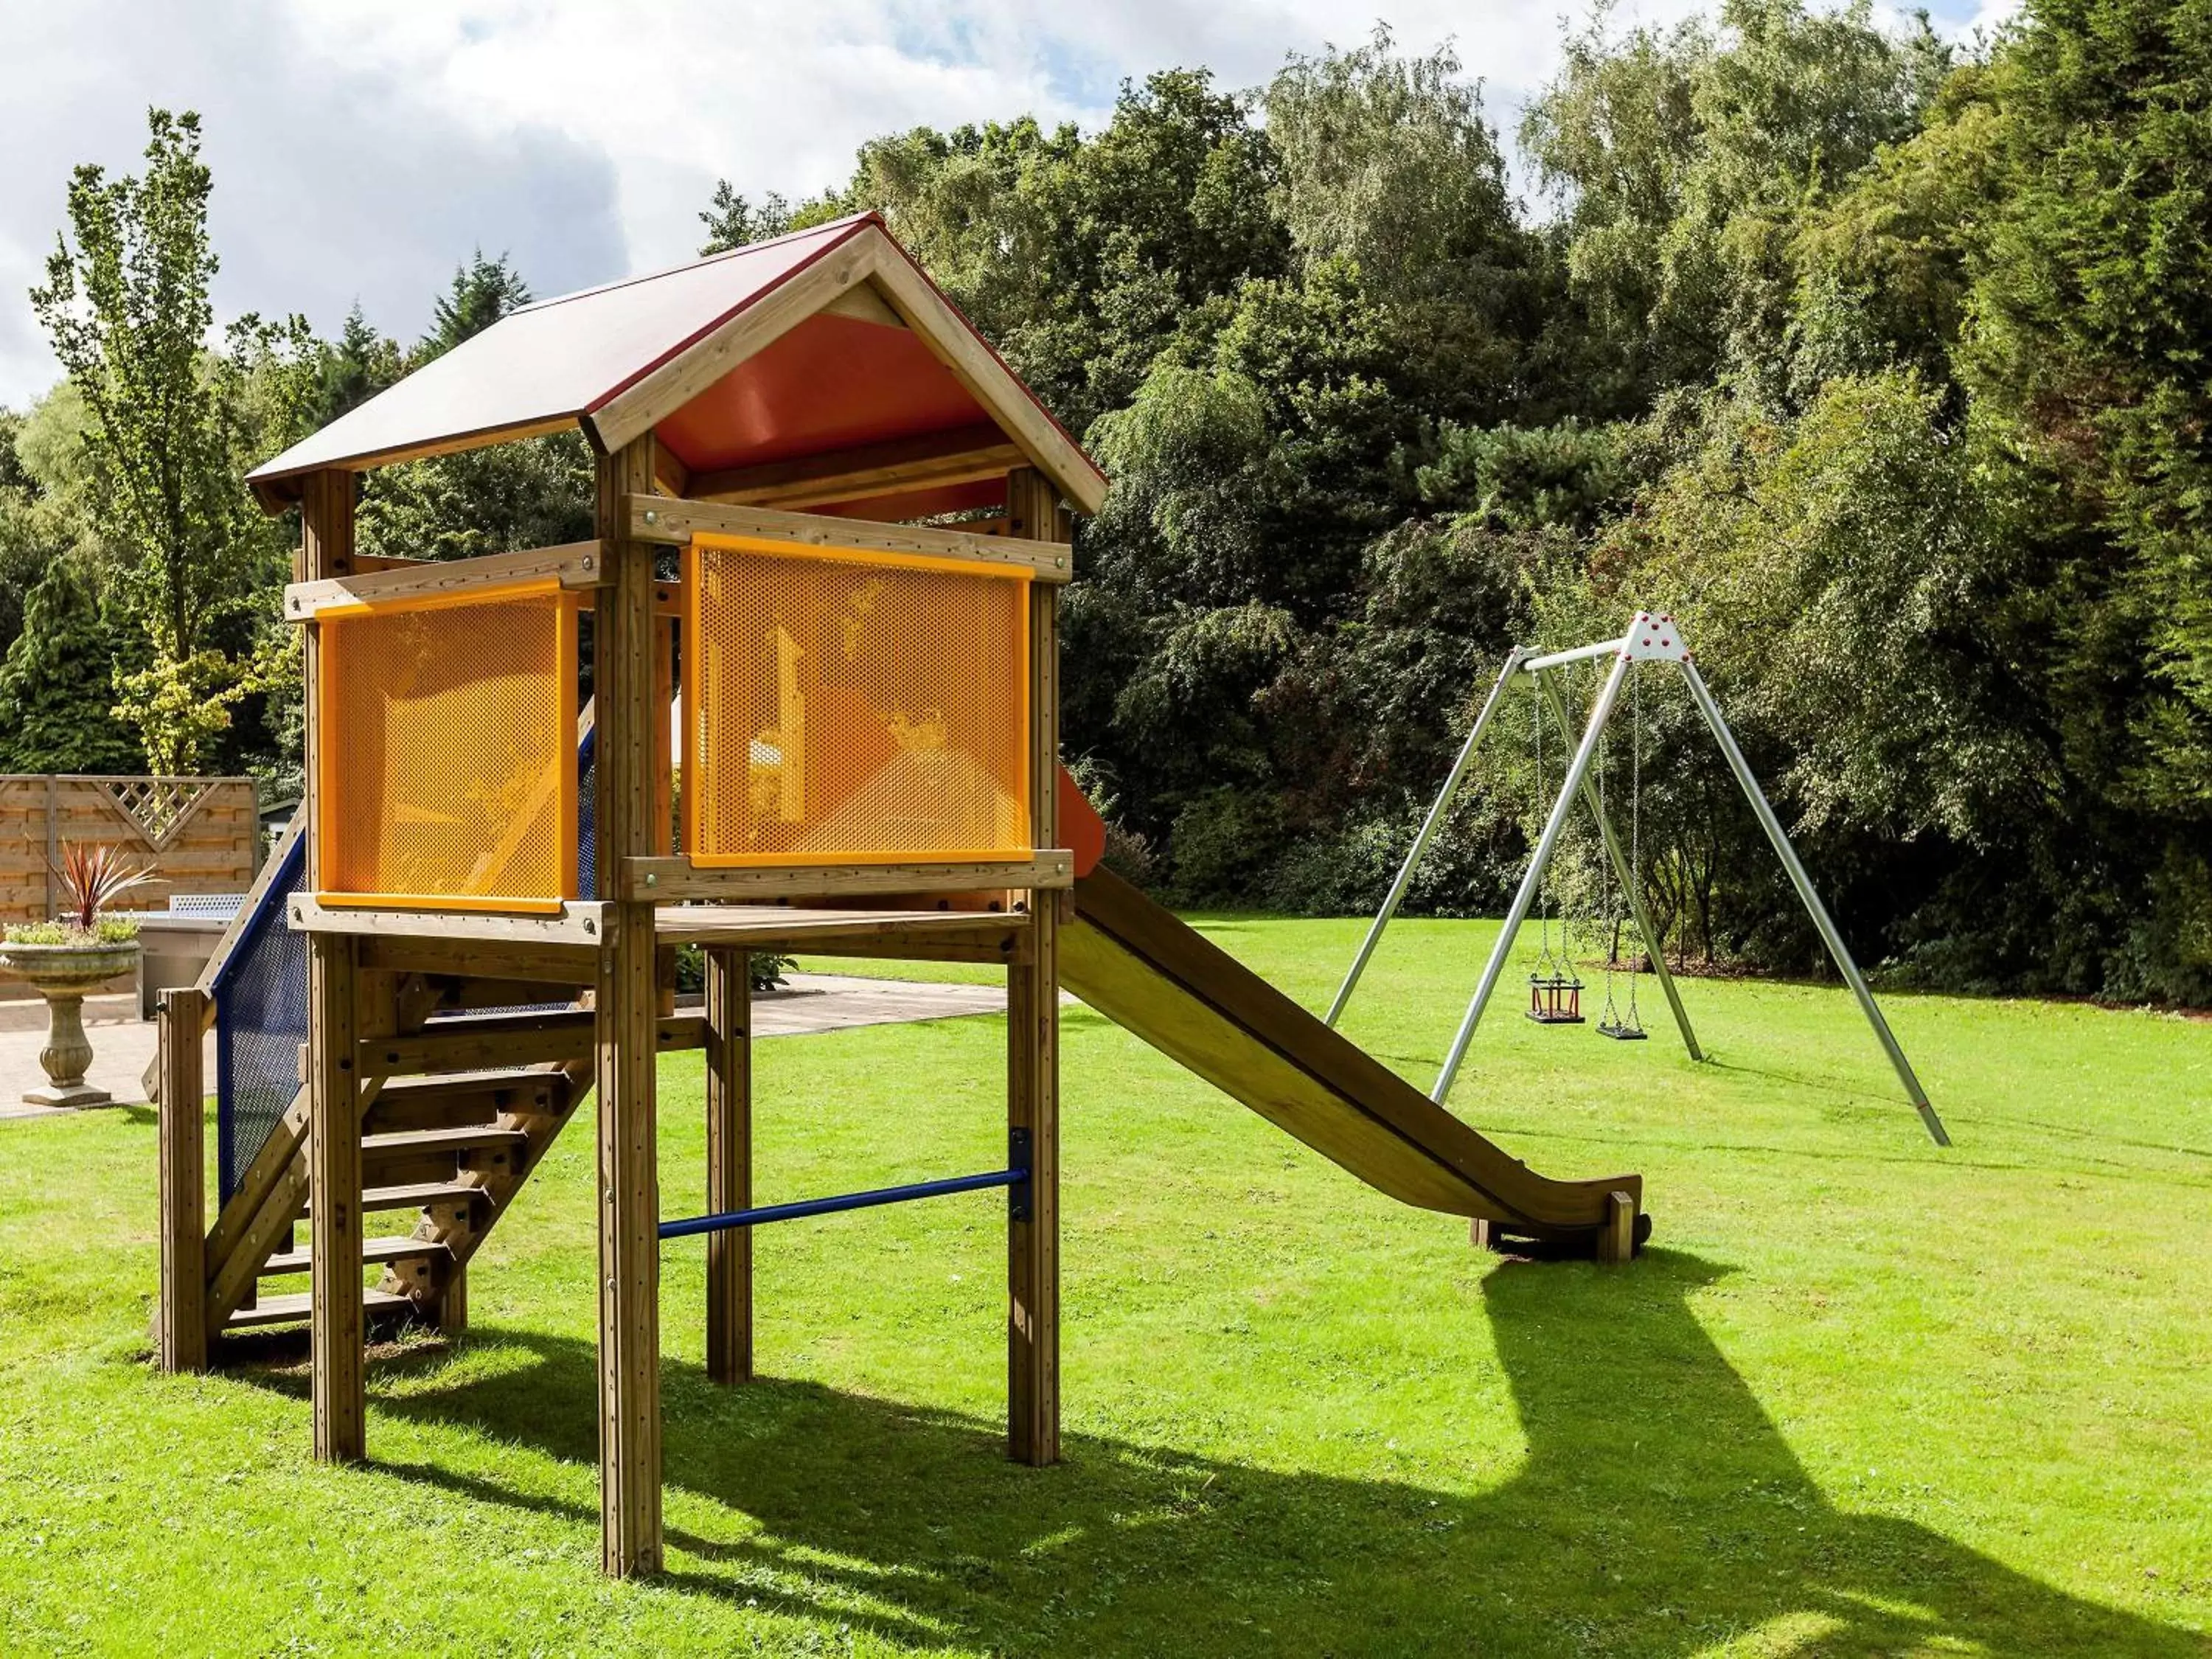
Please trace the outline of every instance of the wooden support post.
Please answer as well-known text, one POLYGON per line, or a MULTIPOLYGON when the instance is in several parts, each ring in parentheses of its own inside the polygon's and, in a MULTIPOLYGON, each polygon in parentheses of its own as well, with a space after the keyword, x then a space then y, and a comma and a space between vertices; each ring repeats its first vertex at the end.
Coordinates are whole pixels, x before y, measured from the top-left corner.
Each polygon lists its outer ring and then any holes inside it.
MULTIPOLYGON (((743 951, 717 946, 706 951, 705 1000, 708 1026, 706 1072, 707 1212, 724 1213, 752 1206, 750 1017, 748 957, 743 951)), ((752 1286, 752 1236, 750 1228, 736 1228, 709 1234, 707 1240, 706 1365, 710 1380, 725 1385, 747 1382, 753 1376, 752 1286)))
MULTIPOLYGON (((609 933, 599 951, 595 989, 599 1219, 599 1389, 604 1571, 616 1576, 657 1573, 663 1559, 658 1312, 659 1255, 655 1121, 656 955, 653 903, 616 901, 604 908, 609 933)), ((649 434, 600 459, 598 467, 598 525, 609 568, 594 620, 598 892, 618 895, 623 859, 661 850, 654 842, 657 753, 668 714, 655 701, 656 623, 652 546, 625 538, 624 496, 653 489, 655 444, 649 434)))
MULTIPOLYGON (((1009 1231, 1009 1455, 1031 1466, 1054 1463, 1059 1457, 1059 1164, 1057 896, 1032 893, 1032 948, 1029 958, 1008 969, 1008 1115, 1010 1156, 1027 1158, 1030 1179, 1011 1191, 1009 1231)), ((1030 599, 1031 732, 1030 793, 1032 845, 1057 846, 1058 684, 1054 586, 1033 581, 1030 599)), ((1008 476, 1010 533, 1044 540, 1059 533, 1056 495, 1040 473, 1024 468, 1008 476)))
POLYGON ((308 1135, 313 1435, 317 1460, 343 1463, 366 1455, 360 1101, 356 1061, 356 942, 351 936, 319 933, 309 939, 310 1115, 308 1135))
POLYGON ((1633 1195, 1621 1190, 1607 1194, 1604 1222, 1597 1237, 1596 1258, 1601 1264, 1626 1264, 1633 1259, 1637 1205, 1633 1195))
POLYGON ((449 1336, 459 1335, 465 1331, 468 1319, 467 1299, 467 1267, 464 1265, 456 1265, 447 1269, 444 1282, 439 1288, 435 1322, 441 1334, 449 1336))
POLYGON ((158 1038, 161 1089, 159 1112, 160 1282, 157 1344, 160 1369, 170 1372, 204 1370, 207 1364, 204 1180, 204 1116, 206 1093, 202 1063, 206 994, 191 988, 163 991, 160 1003, 158 1038))
MULTIPOLYGON (((311 1358, 314 1454, 320 1462, 351 1462, 365 1456, 365 1389, 363 1361, 360 1104, 356 1062, 357 1017, 356 945, 350 936, 317 934, 309 940, 307 1001, 309 1119, 307 1138, 312 1289, 311 1358)), ((328 470, 307 476, 302 490, 303 579, 321 580, 349 574, 352 567, 356 479, 343 471, 328 470)), ((307 691, 306 738, 307 875, 311 891, 322 879, 320 770, 328 735, 323 729, 319 693, 319 626, 308 624, 305 649, 307 691)))

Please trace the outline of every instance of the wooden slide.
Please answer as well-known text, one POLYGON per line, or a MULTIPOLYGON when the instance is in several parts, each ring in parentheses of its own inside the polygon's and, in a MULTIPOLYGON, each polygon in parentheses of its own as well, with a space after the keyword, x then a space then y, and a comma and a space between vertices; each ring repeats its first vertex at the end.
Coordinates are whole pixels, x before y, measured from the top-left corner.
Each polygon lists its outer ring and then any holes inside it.
POLYGON ((1121 878, 1079 856, 1077 867, 1093 864, 1074 884, 1074 921, 1059 933, 1061 982, 1093 1008, 1377 1189, 1406 1203, 1487 1221, 1490 1243, 1514 1237, 1621 1260, 1648 1232, 1640 1175, 1564 1182, 1534 1173, 1121 878))

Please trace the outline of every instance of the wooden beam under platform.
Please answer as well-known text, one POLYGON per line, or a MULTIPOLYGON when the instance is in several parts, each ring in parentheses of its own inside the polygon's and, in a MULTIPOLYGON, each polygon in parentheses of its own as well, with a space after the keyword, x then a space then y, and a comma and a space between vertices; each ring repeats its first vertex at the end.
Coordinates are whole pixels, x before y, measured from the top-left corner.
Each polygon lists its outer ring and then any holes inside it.
POLYGON ((660 909, 656 918, 656 934, 662 942, 738 948, 755 952, 856 954, 847 946, 867 945, 866 954, 898 957, 912 949, 919 959, 944 959, 943 952, 962 947, 990 951, 995 961, 1005 939, 1027 932, 1027 916, 973 911, 835 909, 763 905, 689 905, 660 909))
POLYGON ((487 911, 362 907, 325 903, 312 894, 295 894, 289 902, 289 923, 296 931, 428 939, 435 939, 523 945, 581 945, 593 951, 613 935, 609 908, 591 901, 568 901, 556 915, 514 915, 487 911))
MULTIPOLYGON (((1030 922, 1027 914, 976 909, 822 908, 771 903, 741 905, 684 904, 659 908, 655 916, 655 937, 661 946, 694 945, 776 954, 801 953, 891 958, 1004 963, 1022 960, 1030 922)), ((573 988, 592 982, 599 946, 520 936, 456 938, 428 927, 417 933, 378 930, 361 937, 362 969, 467 978, 509 980, 573 988)), ((404 918, 424 920, 421 912, 376 913, 397 927, 404 918)))
POLYGON ((1068 850, 1048 848, 1026 860, 836 864, 792 866, 701 866, 687 856, 630 857, 621 863, 622 896, 630 901, 718 900, 735 904, 780 899, 893 894, 960 893, 1001 889, 1054 890, 1073 887, 1073 855, 1068 850))

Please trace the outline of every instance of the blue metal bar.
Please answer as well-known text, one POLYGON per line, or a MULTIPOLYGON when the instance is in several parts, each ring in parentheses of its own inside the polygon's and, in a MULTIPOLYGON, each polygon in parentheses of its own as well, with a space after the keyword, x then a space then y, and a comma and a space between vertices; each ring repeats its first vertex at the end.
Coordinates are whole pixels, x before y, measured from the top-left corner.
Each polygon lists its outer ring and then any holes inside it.
POLYGON ((1026 1183, 1030 1171, 1024 1166, 988 1172, 659 1223, 659 1234, 662 1240, 716 1232, 787 1219, 862 1209, 925 1198, 1026 1183))

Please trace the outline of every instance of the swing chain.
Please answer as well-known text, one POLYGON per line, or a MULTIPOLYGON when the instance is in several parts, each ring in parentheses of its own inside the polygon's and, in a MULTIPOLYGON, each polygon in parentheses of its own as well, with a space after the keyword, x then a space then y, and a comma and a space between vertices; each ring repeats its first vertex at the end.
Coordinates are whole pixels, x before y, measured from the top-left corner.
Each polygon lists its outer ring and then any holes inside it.
MULTIPOLYGON (((1534 977, 1558 978, 1559 966, 1553 950, 1551 924, 1551 885, 1547 879, 1540 882, 1537 897, 1540 925, 1540 953, 1534 977)), ((1540 823, 1549 807, 1546 793, 1543 735, 1545 721, 1543 700, 1540 697, 1532 699, 1534 762, 1534 802, 1540 823)))
MULTIPOLYGON (((1603 896, 1601 922, 1605 936, 1604 984, 1605 997, 1599 1028, 1601 1033, 1619 1028, 1621 1022, 1615 995, 1615 978, 1619 945, 1619 928, 1615 900, 1616 884, 1607 860, 1601 889, 1603 896)), ((1608 732, 1601 732, 1595 757, 1596 802, 1600 831, 1601 850, 1609 822, 1607 787, 1608 732)))

